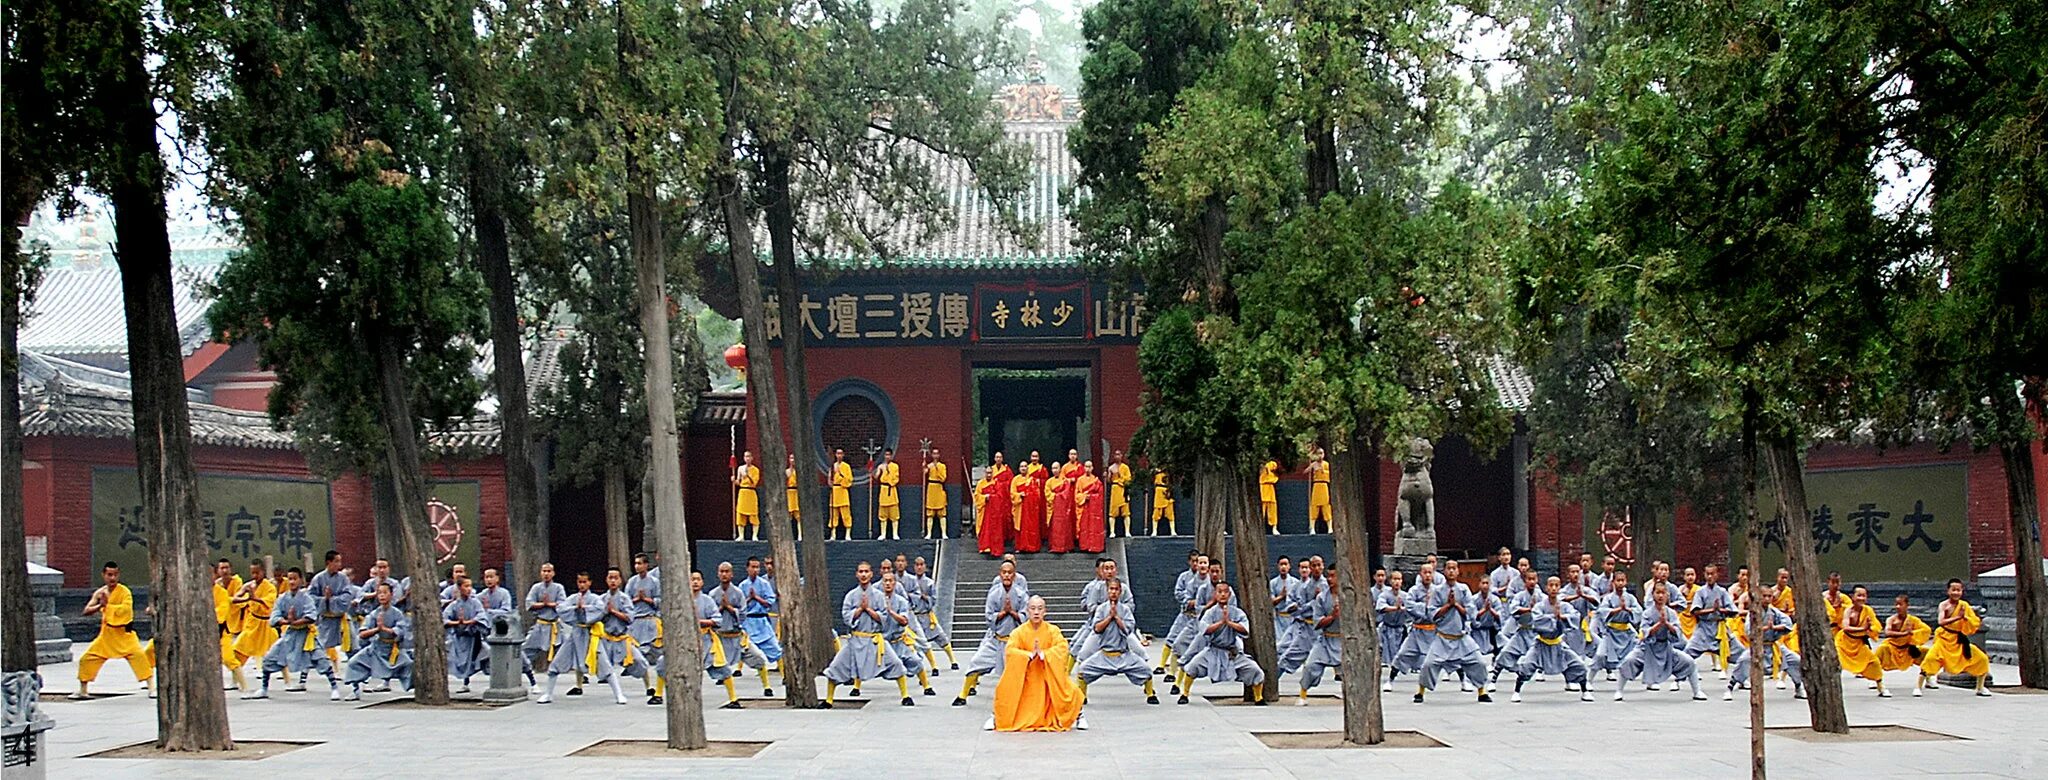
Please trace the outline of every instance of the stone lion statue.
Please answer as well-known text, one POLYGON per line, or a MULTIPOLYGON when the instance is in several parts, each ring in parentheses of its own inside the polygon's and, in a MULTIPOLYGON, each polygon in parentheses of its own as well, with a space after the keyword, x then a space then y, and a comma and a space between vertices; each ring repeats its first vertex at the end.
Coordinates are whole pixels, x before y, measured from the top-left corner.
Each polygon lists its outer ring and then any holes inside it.
POLYGON ((1433 487, 1429 471, 1433 460, 1433 446, 1428 439, 1418 437, 1411 440, 1408 452, 1403 461, 1403 472, 1398 486, 1397 501, 1397 534, 1404 536, 1434 535, 1434 520, 1433 487))

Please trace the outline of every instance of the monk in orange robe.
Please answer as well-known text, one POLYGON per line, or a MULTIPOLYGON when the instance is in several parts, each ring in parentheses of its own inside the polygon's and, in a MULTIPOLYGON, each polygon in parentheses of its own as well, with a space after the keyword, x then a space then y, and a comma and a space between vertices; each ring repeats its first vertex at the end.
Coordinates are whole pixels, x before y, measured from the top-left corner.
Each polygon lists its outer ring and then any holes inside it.
POLYGON ((1067 641, 1059 629, 1045 621, 1046 605, 1042 597, 1032 596, 1028 603, 1028 620, 1012 632, 1005 647, 1005 666, 996 691, 993 715, 984 728, 1003 731, 1065 731, 1088 726, 1078 718, 1083 701, 1081 694, 1069 676, 1072 662, 1067 641))
POLYGON ((1056 467, 1054 475, 1047 480, 1046 485, 1050 519, 1048 526, 1047 548, 1053 553, 1067 553, 1075 547, 1075 481, 1065 475, 1069 470, 1063 467, 1056 467))
POLYGON ((1004 462, 1002 453, 994 453, 992 464, 984 481, 981 514, 978 518, 978 549, 981 553, 992 556, 1000 556, 1004 553, 1012 525, 1011 487, 1012 473, 1004 462))
POLYGON ((1078 545, 1081 550, 1093 553, 1104 552, 1105 520, 1103 501, 1105 486, 1102 480, 1095 475, 1093 462, 1086 462, 1081 475, 1075 480, 1074 499, 1076 504, 1078 545))

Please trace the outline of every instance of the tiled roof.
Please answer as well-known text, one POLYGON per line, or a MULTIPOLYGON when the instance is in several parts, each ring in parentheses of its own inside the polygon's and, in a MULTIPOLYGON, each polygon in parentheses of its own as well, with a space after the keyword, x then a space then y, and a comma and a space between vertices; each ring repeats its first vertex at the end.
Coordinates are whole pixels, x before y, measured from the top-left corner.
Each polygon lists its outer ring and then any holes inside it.
MULTIPOLYGON (((55 355, 125 354, 128 348, 120 269, 111 264, 97 267, 49 267, 45 272, 19 334, 21 349, 55 355)), ((206 341, 211 332, 205 318, 207 303, 198 295, 199 286, 212 278, 219 265, 197 264, 177 268, 173 274, 173 300, 182 352, 189 354, 206 341)))
POLYGON ((1495 387, 1499 402, 1504 408, 1517 413, 1526 411, 1530 408, 1534 389, 1532 380, 1525 369, 1506 356, 1496 356, 1488 360, 1486 368, 1489 377, 1495 387))
POLYGON ((694 425, 740 425, 746 421, 748 412, 747 397, 745 391, 730 391, 728 392, 709 392, 699 395, 699 401, 690 421, 694 425))
MULTIPOLYGON (((815 251, 799 250, 808 262, 821 261, 837 270, 917 269, 1025 271, 1074 268, 1079 260, 1075 230, 1069 218, 1065 200, 1079 175, 1078 165, 1067 149, 1067 130, 1075 124, 1069 113, 1066 118, 1039 118, 1009 121, 1005 132, 1010 140, 1029 153, 1028 181, 1015 207, 1029 237, 1021 241, 1004 227, 1001 211, 979 191, 976 178, 964 163, 931 155, 933 183, 945 197, 952 221, 927 239, 922 235, 927 226, 882 209, 859 195, 852 205, 861 232, 872 238, 873 252, 842 242, 830 242, 815 251)), ((767 248, 766 231, 759 231, 758 245, 767 248)), ((823 223, 822 216, 809 222, 823 223)))
MULTIPOLYGON (((133 439, 134 425, 131 393, 125 388, 81 382, 61 372, 23 395, 22 430, 25 437, 46 436, 133 439)), ((252 449, 295 449, 296 443, 293 433, 275 429, 266 413, 193 402, 188 404, 193 444, 252 449)), ((427 453, 444 457, 476 457, 496 452, 501 441, 497 422, 493 417, 462 421, 449 429, 428 432, 427 453)))

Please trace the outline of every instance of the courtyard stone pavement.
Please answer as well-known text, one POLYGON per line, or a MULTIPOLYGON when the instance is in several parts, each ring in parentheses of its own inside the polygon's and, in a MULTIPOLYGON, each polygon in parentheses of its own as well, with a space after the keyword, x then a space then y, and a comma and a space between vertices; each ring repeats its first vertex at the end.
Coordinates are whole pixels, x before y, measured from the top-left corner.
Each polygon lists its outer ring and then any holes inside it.
MULTIPOLYGON (((154 739, 155 704, 139 690, 125 662, 108 663, 93 691, 126 694, 88 702, 55 702, 44 705, 57 724, 47 735, 51 778, 193 777, 198 778, 513 776, 633 777, 720 774, 754 778, 875 776, 986 777, 1340 777, 1394 775, 1431 778, 1588 777, 1738 778, 1748 773, 1745 695, 1723 703, 1714 674, 1707 674, 1708 701, 1631 686, 1626 702, 1611 701, 1611 686, 1595 683, 1596 702, 1581 702, 1558 681, 1528 684, 1524 703, 1478 703, 1447 683, 1422 706, 1410 703, 1411 687, 1385 695, 1388 728, 1420 731, 1449 745, 1444 749, 1270 750, 1251 733, 1341 729, 1341 710, 1332 700, 1294 707, 1294 678, 1284 682, 1285 700, 1268 707, 1214 706, 1199 695, 1234 693, 1235 687, 1200 684, 1192 704, 1176 707, 1160 682, 1161 706, 1147 706, 1138 688, 1107 677, 1093 686, 1086 714, 1092 729, 1061 734, 984 733, 995 682, 988 680, 966 708, 947 707, 960 688, 960 673, 946 670, 934 682, 938 697, 917 696, 914 709, 899 706, 893 683, 869 683, 864 709, 823 711, 709 709, 706 714, 711 739, 773 742, 752 759, 626 759, 569 757, 571 753, 604 739, 662 739, 662 708, 646 705, 639 683, 626 683, 630 705, 616 706, 602 685, 577 698, 564 697, 565 679, 553 704, 431 712, 393 707, 359 708, 404 694, 367 694, 360 703, 330 703, 317 677, 305 693, 285 693, 276 681, 269 701, 245 701, 228 692, 234 736, 243 740, 303 740, 320 744, 256 761, 86 758, 86 754, 154 739)), ((1894 699, 1880 699, 1860 680, 1845 681, 1851 724, 1908 726, 1962 738, 1957 740, 1816 744, 1775 735, 1766 738, 1770 774, 1775 778, 2048 778, 2048 693, 2001 693, 1984 699, 1946 687, 1912 699, 1910 674, 1893 673, 1894 699)), ((1804 725, 1804 702, 1766 686, 1768 725, 1804 725)), ((43 666, 46 693, 69 693, 75 685, 75 664, 43 666)), ((1994 667, 1994 680, 2017 681, 2013 667, 1994 667)), ((758 677, 742 683, 741 696, 760 694, 758 677)), ((723 700, 722 688, 707 687, 707 697, 723 700)))

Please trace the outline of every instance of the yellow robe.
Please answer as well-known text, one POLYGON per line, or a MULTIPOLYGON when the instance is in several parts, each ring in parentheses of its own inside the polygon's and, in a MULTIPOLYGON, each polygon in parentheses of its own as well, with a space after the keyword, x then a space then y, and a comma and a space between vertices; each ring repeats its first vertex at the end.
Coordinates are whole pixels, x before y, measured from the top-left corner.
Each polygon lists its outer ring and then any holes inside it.
POLYGON ((925 477, 926 485, 925 489, 924 512, 928 516, 945 514, 947 499, 945 485, 948 479, 948 470, 942 461, 929 464, 925 477))
MULTIPOLYGON (((1778 645, 1795 653, 1800 652, 1800 638, 1796 626, 1797 613, 1794 593, 1791 587, 1787 586, 1778 591, 1772 604, 1795 620, 1795 627, 1787 633, 1778 641, 1778 645)), ((1775 662, 1782 667, 1782 659, 1775 662)))
POLYGON ((1153 479, 1153 498, 1151 518, 1155 521, 1162 519, 1171 521, 1175 519, 1174 502, 1168 482, 1168 475, 1164 470, 1155 472, 1153 479))
POLYGON ((1332 505, 1330 495, 1330 465, 1326 460, 1310 464, 1311 487, 1309 505, 1311 521, 1318 520, 1330 521, 1332 517, 1332 505))
POLYGON ((834 464, 832 468, 830 500, 830 507, 850 507, 850 488, 853 484, 853 471, 851 465, 842 461, 834 464))
POLYGON ((1879 663, 1884 671, 1902 670, 1917 667, 1924 653, 1920 649, 1930 640, 1931 628, 1918 616, 1906 615, 1906 627, 1910 632, 1909 636, 1886 637, 1876 651, 1879 663))
POLYGON ((1269 504, 1276 502, 1276 487, 1278 480, 1278 464, 1273 461, 1267 461, 1261 469, 1258 478, 1260 502, 1269 504))
POLYGON ((795 471, 793 467, 785 469, 785 484, 786 502, 792 518, 800 517, 800 509, 795 471))
POLYGON ((1835 631, 1834 643, 1843 670, 1871 680, 1881 680, 1884 672, 1876 653, 1869 644, 1878 634, 1880 624, 1875 617, 1874 610, 1867 606, 1857 607, 1852 601, 1837 615, 1838 625, 1847 625, 1847 615, 1860 613, 1862 628, 1852 631, 1845 628, 1835 631))
POLYGON ((275 582, 271 580, 259 580, 251 596, 251 600, 242 605, 245 615, 241 632, 237 635, 233 648, 233 656, 229 659, 234 666, 239 666, 249 659, 263 656, 278 638, 278 630, 268 622, 278 595, 275 582))
POLYGON ((876 471, 878 520, 900 520, 900 465, 892 461, 882 465, 876 471))
POLYGON ((996 729, 1000 731, 1067 731, 1072 729, 1081 708, 1082 696, 1068 675, 1071 663, 1067 641, 1058 628, 1048 623, 1026 622, 1011 633, 1005 648, 1005 668, 996 690, 994 708, 996 729), (1041 657, 1032 658, 1034 646, 1041 657))
POLYGON ((758 490, 761 480, 761 472, 757 467, 742 464, 737 474, 737 491, 735 511, 735 525, 758 525, 759 501, 758 490))
POLYGON ((1980 645, 1972 644, 1966 657, 1961 636, 1976 634, 1981 627, 1981 619, 1969 602, 1958 600, 1956 609, 1961 621, 1955 621, 1955 615, 1951 615, 1951 622, 1944 626, 1936 626, 1933 632, 1933 642, 1927 649, 1926 656, 1921 665, 1922 673, 1932 675, 1943 672, 1967 674, 1980 677, 1988 674, 1988 657, 1980 645))
POLYGON ((217 622, 220 626, 219 643, 223 665, 234 665, 233 644, 242 627, 242 613, 232 602, 232 597, 240 591, 244 582, 239 575, 231 575, 230 584, 224 588, 217 579, 213 580, 212 593, 217 622))
POLYGON ((138 680, 148 680, 153 674, 153 655, 142 646, 132 629, 134 610, 132 593, 126 585, 116 583, 110 590, 100 613, 102 623, 98 634, 80 657, 77 672, 81 682, 91 682, 107 660, 124 659, 129 662, 138 680))
POLYGON ((1110 490, 1108 500, 1109 517, 1124 518, 1129 517, 1130 511, 1128 495, 1132 477, 1130 468, 1126 464, 1114 463, 1108 467, 1110 490))
POLYGON ((1690 607, 1694 596, 1698 589, 1698 585, 1681 585, 1681 593, 1684 600, 1684 605, 1681 609, 1679 616, 1680 629, 1683 635, 1688 638, 1692 636, 1699 622, 1690 607))

